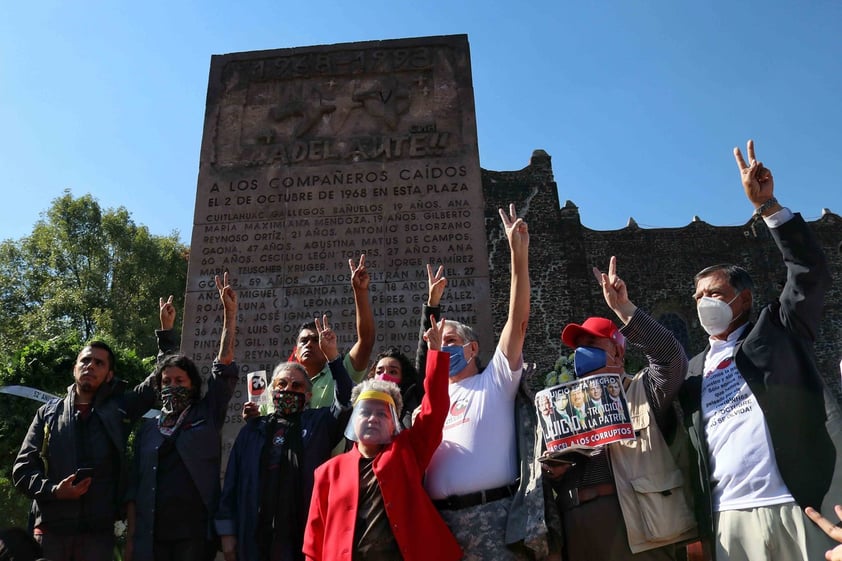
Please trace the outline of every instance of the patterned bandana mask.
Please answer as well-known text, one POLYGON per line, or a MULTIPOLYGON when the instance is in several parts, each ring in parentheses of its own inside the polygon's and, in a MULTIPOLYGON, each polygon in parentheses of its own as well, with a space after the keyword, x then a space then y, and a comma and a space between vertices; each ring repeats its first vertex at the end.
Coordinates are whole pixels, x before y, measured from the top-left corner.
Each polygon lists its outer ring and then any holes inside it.
POLYGON ((182 386, 164 386, 160 392, 160 397, 162 405, 161 411, 165 417, 179 414, 191 404, 193 397, 193 389, 182 386))
POLYGON ((275 414, 284 417, 288 417, 304 410, 305 404, 305 394, 300 392, 276 389, 272 391, 272 401, 275 408, 275 414))

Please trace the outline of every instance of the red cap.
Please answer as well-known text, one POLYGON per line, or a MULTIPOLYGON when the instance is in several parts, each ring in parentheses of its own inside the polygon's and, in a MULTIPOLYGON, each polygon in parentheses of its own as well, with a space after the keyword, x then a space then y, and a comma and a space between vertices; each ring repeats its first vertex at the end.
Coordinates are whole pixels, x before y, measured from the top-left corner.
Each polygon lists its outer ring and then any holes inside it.
POLYGON ((625 339, 615 324, 609 319, 598 317, 590 317, 581 325, 573 323, 568 324, 563 330, 561 337, 564 343, 571 348, 576 348, 578 339, 583 335, 589 335, 600 338, 607 338, 622 346, 625 346, 625 339))

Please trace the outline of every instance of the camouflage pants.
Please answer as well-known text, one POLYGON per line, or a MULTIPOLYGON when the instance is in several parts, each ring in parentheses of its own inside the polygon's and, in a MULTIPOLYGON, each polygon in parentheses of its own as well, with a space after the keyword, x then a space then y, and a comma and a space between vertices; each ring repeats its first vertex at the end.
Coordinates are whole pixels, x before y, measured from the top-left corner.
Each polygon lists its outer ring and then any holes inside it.
POLYGON ((441 515, 465 553, 462 561, 526 561, 531 558, 525 554, 526 549, 519 544, 513 548, 507 547, 504 541, 508 511, 513 498, 506 498, 485 504, 458 510, 440 510, 441 515))

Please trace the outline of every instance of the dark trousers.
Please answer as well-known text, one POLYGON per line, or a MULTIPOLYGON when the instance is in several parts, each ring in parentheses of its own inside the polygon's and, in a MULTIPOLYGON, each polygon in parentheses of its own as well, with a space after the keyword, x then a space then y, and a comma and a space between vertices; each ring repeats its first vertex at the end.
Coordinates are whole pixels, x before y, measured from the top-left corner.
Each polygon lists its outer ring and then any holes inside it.
POLYGON ((208 540, 201 538, 188 538, 177 540, 156 540, 154 543, 154 557, 155 561, 208 561, 215 556, 215 549, 208 540))
POLYGON ((35 539, 41 544, 44 558, 54 561, 113 561, 115 541, 113 531, 93 533, 82 533, 74 535, 65 535, 48 532, 39 535, 35 535, 35 539))
POLYGON ((565 536, 566 559, 581 561, 672 561, 676 559, 674 545, 667 546, 647 551, 634 555, 630 550, 620 507, 617 497, 614 495, 597 498, 561 513, 565 536))

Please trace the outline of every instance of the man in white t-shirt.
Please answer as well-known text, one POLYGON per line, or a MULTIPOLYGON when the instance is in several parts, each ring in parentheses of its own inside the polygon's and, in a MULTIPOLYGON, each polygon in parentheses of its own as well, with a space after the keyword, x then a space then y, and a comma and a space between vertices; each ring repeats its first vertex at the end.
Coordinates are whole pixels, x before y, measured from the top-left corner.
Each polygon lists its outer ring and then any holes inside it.
POLYGON ((432 459, 427 471, 425 487, 465 553, 465 560, 513 560, 526 558, 506 546, 507 517, 517 485, 518 471, 518 454, 514 421, 515 400, 523 368, 522 350, 530 309, 530 285, 528 267, 529 236, 526 223, 516 215, 514 205, 510 205, 509 213, 499 210, 511 252, 511 286, 508 318, 491 361, 483 371, 478 368, 476 358, 479 352, 478 338, 469 326, 450 320, 445 322, 442 351, 451 353, 449 394, 451 406, 444 426, 442 442, 432 459))
POLYGON ((830 277, 824 255, 803 218, 777 203, 771 172, 755 159, 753 142, 748 141, 748 165, 737 148, 735 155, 746 195, 768 227, 787 267, 787 280, 778 300, 761 309, 757 323, 749 323, 752 307, 752 280, 743 268, 726 264, 709 267, 695 275, 695 296, 700 324, 710 336, 708 348, 692 359, 681 394, 681 405, 686 413, 691 440, 698 451, 699 473, 706 475, 697 488, 702 523, 712 530, 716 560, 743 561, 821 559, 831 543, 802 515, 803 507, 819 508, 830 485, 836 453, 825 426, 823 386, 813 358, 813 346, 830 277))

